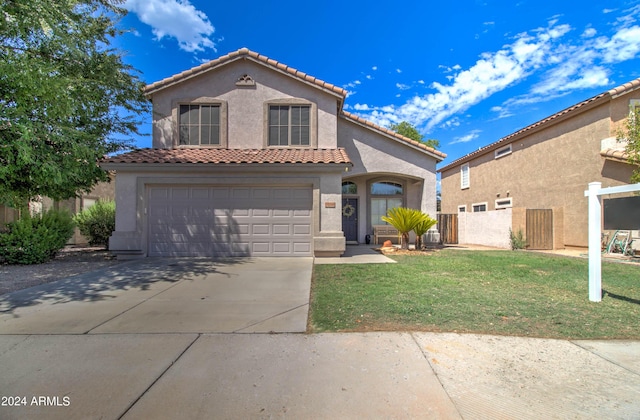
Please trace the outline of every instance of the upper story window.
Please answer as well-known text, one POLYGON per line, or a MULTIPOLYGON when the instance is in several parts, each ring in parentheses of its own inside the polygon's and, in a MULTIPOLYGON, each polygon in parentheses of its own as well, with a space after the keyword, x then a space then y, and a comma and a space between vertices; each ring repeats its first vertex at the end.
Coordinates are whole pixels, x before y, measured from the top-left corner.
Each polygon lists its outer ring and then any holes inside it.
POLYGON ((469 165, 470 164, 466 164, 461 166, 461 189, 469 188, 470 184, 469 165))
POLYGON ((221 144, 220 137, 220 105, 212 104, 189 104, 179 106, 179 145, 186 146, 212 145, 217 146, 221 144))
POLYGON ((311 137, 310 128, 310 105, 269 105, 269 123, 268 146, 309 146, 311 137))
POLYGON ((346 181, 342 183, 342 194, 357 194, 357 186, 354 182, 348 181, 346 181))

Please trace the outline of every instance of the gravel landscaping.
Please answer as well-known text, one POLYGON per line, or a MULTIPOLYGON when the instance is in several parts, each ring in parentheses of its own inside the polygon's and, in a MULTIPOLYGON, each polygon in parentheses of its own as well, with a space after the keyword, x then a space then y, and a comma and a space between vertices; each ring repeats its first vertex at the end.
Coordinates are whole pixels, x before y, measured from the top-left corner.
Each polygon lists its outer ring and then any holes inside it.
POLYGON ((31 265, 0 265, 0 295, 77 275, 120 263, 106 249, 99 247, 65 247, 54 259, 46 263, 31 265))

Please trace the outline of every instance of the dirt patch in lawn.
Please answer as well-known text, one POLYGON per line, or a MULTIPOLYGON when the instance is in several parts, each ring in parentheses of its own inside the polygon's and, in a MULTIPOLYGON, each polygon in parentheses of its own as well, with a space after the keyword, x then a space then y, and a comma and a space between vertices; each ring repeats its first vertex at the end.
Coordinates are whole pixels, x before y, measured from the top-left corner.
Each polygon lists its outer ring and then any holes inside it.
POLYGON ((427 255, 433 255, 439 251, 439 249, 425 249, 421 250, 409 249, 404 249, 393 247, 384 247, 376 249, 384 255, 388 256, 399 255, 410 255, 414 256, 427 255))
POLYGON ((64 247, 53 260, 42 264, 26 265, 14 265, 0 264, 0 295, 77 275, 89 272, 120 263, 109 251, 99 247, 64 247))

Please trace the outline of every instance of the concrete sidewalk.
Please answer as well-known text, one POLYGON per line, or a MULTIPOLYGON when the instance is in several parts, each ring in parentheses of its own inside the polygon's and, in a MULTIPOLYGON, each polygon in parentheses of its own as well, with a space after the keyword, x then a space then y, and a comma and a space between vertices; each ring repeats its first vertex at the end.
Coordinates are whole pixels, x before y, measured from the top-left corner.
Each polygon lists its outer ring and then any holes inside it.
POLYGON ((634 419, 640 416, 640 342, 571 341, 437 333, 295 334, 188 334, 0 335, 0 391, 3 396, 19 397, 27 406, 0 406, 0 419, 45 418, 52 419, 109 418, 139 419, 212 418, 218 419, 261 418, 329 419, 344 418, 538 419, 542 418, 611 419, 634 419))

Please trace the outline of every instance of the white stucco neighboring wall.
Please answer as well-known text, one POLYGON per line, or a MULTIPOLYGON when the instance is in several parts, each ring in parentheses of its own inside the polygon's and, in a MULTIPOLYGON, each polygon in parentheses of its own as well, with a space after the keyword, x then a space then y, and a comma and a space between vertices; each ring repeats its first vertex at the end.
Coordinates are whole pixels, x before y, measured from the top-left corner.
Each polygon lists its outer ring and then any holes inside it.
POLYGON ((510 241, 509 230, 512 225, 512 208, 482 212, 466 212, 458 213, 458 241, 462 244, 471 244, 489 246, 508 249, 510 248, 510 241))

